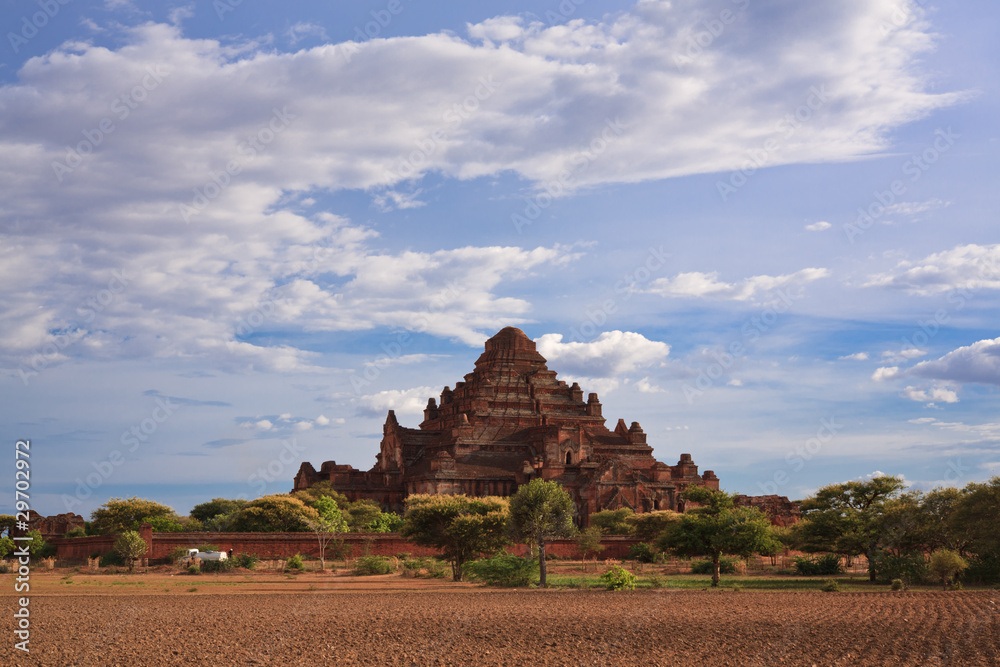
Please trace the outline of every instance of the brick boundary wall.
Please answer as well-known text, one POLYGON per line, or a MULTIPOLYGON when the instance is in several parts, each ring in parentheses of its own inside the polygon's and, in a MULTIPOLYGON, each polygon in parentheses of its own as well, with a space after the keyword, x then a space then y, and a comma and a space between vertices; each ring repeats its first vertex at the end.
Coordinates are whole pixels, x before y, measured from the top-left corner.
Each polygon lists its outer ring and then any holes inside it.
MULTIPOLYGON (((298 554, 315 557, 319 556, 319 543, 314 533, 207 533, 203 532, 183 533, 154 533, 145 524, 140 531, 147 543, 146 557, 153 561, 165 561, 176 548, 193 548, 203 544, 211 544, 224 551, 233 550, 234 554, 252 553, 264 558, 285 558, 298 554)), ((366 554, 388 556, 406 553, 416 556, 433 556, 441 553, 437 549, 419 546, 402 538, 398 533, 346 533, 341 536, 347 555, 358 556, 366 554)), ((49 541, 57 548, 57 558, 68 560, 84 560, 97 551, 103 554, 112 550, 115 536, 92 536, 72 538, 53 538, 49 541)), ((633 538, 622 536, 605 536, 601 542, 604 547, 595 557, 602 559, 608 558, 621 559, 627 555, 631 546, 641 541, 633 538)), ((547 543, 547 553, 561 558, 583 559, 574 539, 556 539, 547 543)), ((508 546, 508 550, 519 555, 528 553, 524 544, 508 546)))

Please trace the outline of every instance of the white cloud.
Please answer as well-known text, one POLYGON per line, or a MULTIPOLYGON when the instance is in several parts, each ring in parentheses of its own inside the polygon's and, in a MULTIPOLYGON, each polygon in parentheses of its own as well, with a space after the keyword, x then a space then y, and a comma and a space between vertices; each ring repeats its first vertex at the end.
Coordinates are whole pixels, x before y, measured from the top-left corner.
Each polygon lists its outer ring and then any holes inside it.
POLYGON ((312 36, 325 41, 330 40, 325 30, 322 26, 316 24, 305 22, 298 22, 289 28, 285 33, 292 45, 296 44, 307 37, 312 36))
POLYGON ((1000 289, 1000 244, 986 245, 968 244, 929 256, 917 262, 903 261, 892 271, 870 276, 865 286, 898 289, 922 296, 932 295, 957 289, 1000 289))
POLYGON ((421 415, 430 397, 437 397, 441 391, 426 386, 413 388, 406 390, 387 390, 372 394, 359 397, 357 403, 362 414, 377 416, 383 415, 389 410, 395 410, 398 415, 421 415))
POLYGON ((849 360, 864 361, 869 359, 869 356, 867 352, 859 352, 852 354, 839 357, 837 359, 844 360, 849 360))
POLYGON ((639 333, 616 331, 603 332, 597 339, 588 343, 578 342, 562 342, 563 334, 546 334, 536 339, 537 351, 548 360, 553 368, 563 370, 570 375, 576 374, 599 378, 612 378, 632 372, 638 369, 661 365, 669 354, 670 346, 663 342, 649 340, 639 333))
POLYGON ((739 379, 732 379, 727 382, 727 386, 740 387, 744 385, 743 381, 739 379))
POLYGON ((891 367, 880 367, 872 374, 871 379, 877 382, 885 381, 896 377, 900 374, 898 365, 891 367))
POLYGON ((831 228, 832 226, 829 222, 823 221, 819 221, 805 226, 805 229, 809 231, 824 231, 831 228))
POLYGON ((667 297, 694 297, 743 301, 758 300, 771 291, 794 284, 802 284, 829 276, 829 271, 824 268, 807 268, 792 274, 776 276, 761 275, 748 278, 736 283, 718 281, 718 272, 705 273, 699 272, 682 273, 673 278, 661 278, 653 281, 645 291, 667 297))
POLYGON ((936 418, 926 417, 928 418, 910 419, 910 423, 933 426, 945 430, 961 433, 969 434, 978 438, 982 438, 991 439, 1000 438, 1000 423, 967 424, 963 422, 947 422, 941 421, 936 418))
POLYGON ((894 215, 915 216, 928 211, 949 206, 951 202, 946 202, 940 199, 935 198, 922 202, 900 202, 886 207, 885 213, 889 215, 894 215))
POLYGON ((559 378, 570 384, 577 382, 586 394, 592 393, 596 393, 602 396, 617 390, 621 384, 620 380, 616 378, 602 377, 593 377, 577 376, 570 374, 566 374, 559 378))
POLYGON ((316 425, 321 426, 326 426, 330 424, 330 419, 321 414, 317 417, 315 421, 316 425))
POLYGON ((897 362, 910 360, 927 354, 927 351, 916 348, 907 348, 909 349, 895 350, 890 350, 882 352, 882 357, 883 361, 892 362, 897 362))
POLYGON ((950 352, 938 359, 921 362, 908 370, 907 375, 966 383, 975 383, 996 385, 1000 386, 1000 338, 981 340, 969 346, 964 346, 950 352))
POLYGON ((921 389, 911 386, 907 386, 904 390, 902 396, 914 401, 928 403, 932 405, 936 402, 951 403, 955 403, 959 400, 956 392, 947 388, 935 387, 929 390, 921 389))
POLYGON ((648 377, 644 377, 636 381, 635 385, 638 392, 643 393, 661 393, 665 391, 662 388, 652 383, 648 377))
POLYGON ((405 193, 392 190, 387 190, 381 193, 374 195, 373 200, 377 209, 382 212, 388 212, 397 209, 403 210, 417 208, 424 206, 425 202, 420 201, 416 198, 421 194, 422 189, 418 189, 412 193, 405 193))

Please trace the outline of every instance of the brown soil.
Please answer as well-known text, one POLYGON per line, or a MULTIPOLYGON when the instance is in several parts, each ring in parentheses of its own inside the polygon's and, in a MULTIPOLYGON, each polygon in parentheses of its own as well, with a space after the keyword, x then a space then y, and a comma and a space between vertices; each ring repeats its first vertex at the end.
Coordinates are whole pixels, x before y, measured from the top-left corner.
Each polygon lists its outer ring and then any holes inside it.
POLYGON ((39 578, 31 593, 31 654, 13 649, 12 618, 15 596, 5 595, 0 664, 63 666, 387 664, 391 665, 519 665, 1000 665, 1000 595, 996 592, 821 593, 815 592, 652 591, 611 593, 600 591, 491 590, 447 581, 405 579, 399 576, 354 578, 315 574, 288 577, 275 573, 265 577, 137 575, 105 578, 76 575, 68 587, 57 577, 39 578))

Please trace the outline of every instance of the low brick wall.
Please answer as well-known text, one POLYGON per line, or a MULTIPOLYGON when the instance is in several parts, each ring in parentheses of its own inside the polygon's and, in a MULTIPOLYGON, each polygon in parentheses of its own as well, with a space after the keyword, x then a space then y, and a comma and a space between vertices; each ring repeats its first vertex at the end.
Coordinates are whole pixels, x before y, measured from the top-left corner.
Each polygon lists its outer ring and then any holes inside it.
MULTIPOLYGON (((211 544, 224 551, 233 550, 234 554, 252 553, 264 558, 286 558, 296 554, 319 557, 319 545, 316 536, 311 533, 154 533, 141 531, 149 546, 146 557, 154 561, 167 559, 176 548, 193 548, 203 544, 211 544)), ((394 556, 400 553, 408 553, 417 556, 433 556, 440 552, 436 549, 418 546, 404 539, 398 533, 350 533, 341 535, 347 555, 358 556, 364 554, 394 556)), ((93 536, 74 538, 51 538, 51 543, 57 547, 57 558, 82 560, 97 552, 102 554, 112 550, 115 536, 93 536)), ((621 559, 627 555, 630 547, 640 541, 629 537, 608 536, 602 539, 603 550, 596 557, 621 559)), ((547 544, 547 552, 562 559, 582 559, 574 539, 556 539, 547 544)), ((523 555, 527 552, 525 545, 512 545, 508 550, 523 555)))

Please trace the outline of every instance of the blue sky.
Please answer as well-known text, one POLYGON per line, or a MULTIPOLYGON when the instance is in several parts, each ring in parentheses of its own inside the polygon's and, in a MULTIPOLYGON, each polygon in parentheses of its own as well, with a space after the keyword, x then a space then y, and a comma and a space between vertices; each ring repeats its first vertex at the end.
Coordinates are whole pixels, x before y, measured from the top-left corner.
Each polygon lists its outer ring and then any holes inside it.
POLYGON ((216 3, 6 1, 0 55, 0 438, 32 441, 32 505, 41 513, 88 512, 112 496, 141 495, 186 511, 202 500, 287 491, 301 460, 372 466, 387 409, 415 428, 426 400, 471 371, 485 339, 507 324, 522 327, 561 377, 600 394, 608 421, 640 421, 658 458, 672 464, 686 451, 730 491, 803 497, 822 485, 879 473, 900 475, 919 489, 986 479, 1000 470, 997 192, 998 49, 994 5, 873 0, 802 4, 785 0, 496 2, 216 3))

